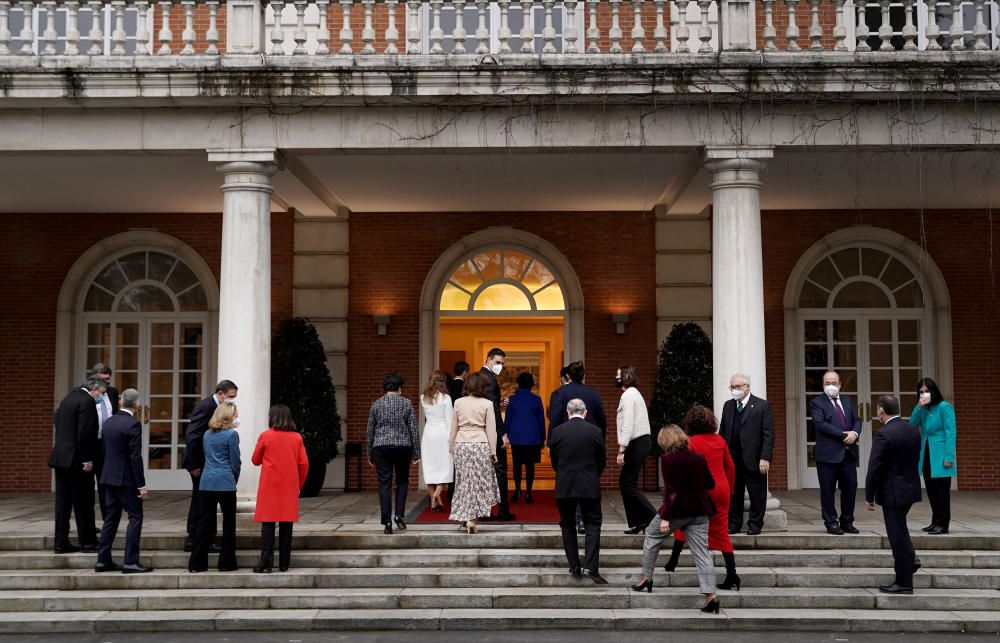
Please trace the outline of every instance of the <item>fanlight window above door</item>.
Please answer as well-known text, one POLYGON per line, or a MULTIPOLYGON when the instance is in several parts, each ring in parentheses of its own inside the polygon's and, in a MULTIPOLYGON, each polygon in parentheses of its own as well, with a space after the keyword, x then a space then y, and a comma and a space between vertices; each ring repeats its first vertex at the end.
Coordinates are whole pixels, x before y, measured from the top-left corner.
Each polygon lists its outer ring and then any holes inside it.
POLYGON ((837 308, 841 309, 874 308, 923 308, 925 300, 923 289, 919 278, 903 261, 881 250, 867 247, 855 247, 832 252, 818 261, 809 274, 800 293, 799 308, 837 308))
POLYGON ((107 263, 96 275, 90 286, 83 304, 83 312, 145 313, 150 312, 187 312, 207 310, 207 301, 204 289, 198 277, 188 265, 175 256, 155 251, 137 251, 120 256, 107 263))
POLYGON ((496 249, 477 254, 459 265, 449 278, 442 293, 439 305, 442 312, 522 312, 526 313, 561 312, 566 308, 563 293, 551 270, 536 258, 518 251, 507 249, 496 249))

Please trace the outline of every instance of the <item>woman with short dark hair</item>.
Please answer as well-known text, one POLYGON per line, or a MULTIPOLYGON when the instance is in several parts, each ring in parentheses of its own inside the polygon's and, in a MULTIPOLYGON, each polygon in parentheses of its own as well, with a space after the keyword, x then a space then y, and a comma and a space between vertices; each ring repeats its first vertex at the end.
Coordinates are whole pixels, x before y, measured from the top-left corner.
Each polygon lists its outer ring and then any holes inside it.
POLYGON ((381 518, 385 534, 393 534, 392 523, 401 531, 407 528, 403 519, 408 489, 410 464, 420 462, 420 441, 414 407, 410 400, 402 396, 401 391, 404 382, 400 373, 391 373, 384 378, 383 385, 386 394, 372 402, 367 425, 366 438, 369 465, 376 469, 379 482, 379 495, 381 518), (395 478, 395 514, 393 510, 393 478, 395 478))
POLYGON ((922 378, 917 385, 918 402, 911 414, 909 423, 921 430, 921 444, 920 465, 925 483, 925 487, 932 512, 932 522, 922 530, 932 535, 948 534, 950 525, 950 491, 952 478, 957 475, 956 458, 956 418, 953 406, 945 400, 936 382, 930 378, 922 378))
POLYGON ((636 387, 639 380, 634 368, 628 365, 623 365, 618 370, 615 381, 616 387, 621 389, 622 393, 617 412, 618 463, 621 467, 619 484, 627 522, 629 527, 624 533, 631 535, 642 533, 653 518, 655 510, 649 501, 638 487, 640 474, 646 458, 652 450, 652 443, 648 412, 643 398, 636 387))
POLYGON ((488 383, 485 376, 474 372, 466 380, 464 387, 465 396, 455 401, 449 442, 455 464, 455 487, 451 505, 450 519, 462 522, 460 527, 470 534, 478 533, 476 521, 479 517, 490 515, 493 506, 500 502, 500 493, 494 466, 497 460, 496 451, 497 429, 493 403, 484 397, 488 383))
MULTIPOLYGON (((689 437, 689 449, 704 456, 716 485, 709 495, 717 510, 709 520, 708 549, 722 552, 727 576, 718 588, 740 590, 741 580, 736 571, 734 550, 728 531, 728 516, 731 490, 735 477, 735 465, 726 442, 718 433, 718 423, 712 411, 705 406, 695 405, 686 414, 682 423, 684 431, 689 437)), ((686 539, 683 533, 675 533, 671 556, 665 567, 666 572, 674 572, 686 539)))
POLYGON ((293 524, 299 520, 299 495, 305 482, 309 467, 307 455, 302 437, 297 428, 288 405, 274 405, 269 412, 269 429, 259 435, 251 460, 254 465, 262 467, 260 477, 254 519, 261 524, 261 552, 258 564, 253 571, 257 573, 272 573, 275 533, 275 523, 279 523, 279 569, 283 572, 289 569, 293 524))
POLYGON ((541 461, 541 450, 545 440, 545 413, 541 398, 533 393, 534 378, 530 372, 521 372, 517 378, 518 389, 509 399, 505 419, 505 424, 512 451, 513 463, 513 475, 515 490, 510 498, 511 502, 518 502, 521 492, 522 469, 525 475, 525 502, 529 504, 533 503, 532 490, 535 472, 535 464, 541 461))

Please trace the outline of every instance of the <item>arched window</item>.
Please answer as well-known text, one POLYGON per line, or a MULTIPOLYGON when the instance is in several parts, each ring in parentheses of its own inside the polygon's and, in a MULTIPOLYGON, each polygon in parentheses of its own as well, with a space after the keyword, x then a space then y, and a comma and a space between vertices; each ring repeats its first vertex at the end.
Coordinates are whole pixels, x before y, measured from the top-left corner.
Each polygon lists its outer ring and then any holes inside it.
POLYGON ((899 259, 882 250, 868 247, 854 247, 833 252, 822 258, 809 273, 800 293, 799 308, 869 308, 905 308, 918 309, 924 307, 924 294, 919 281, 911 269, 899 259))
POLYGON ((151 312, 187 312, 207 310, 206 295, 203 287, 193 270, 177 257, 155 251, 139 251, 123 255, 110 261, 96 275, 87 293, 83 307, 84 312, 144 313, 151 312))
POLYGON ((494 249, 478 253, 461 263, 449 277, 440 297, 439 308, 443 314, 504 312, 539 313, 561 313, 566 309, 562 289, 549 268, 536 258, 522 252, 510 249, 494 249))

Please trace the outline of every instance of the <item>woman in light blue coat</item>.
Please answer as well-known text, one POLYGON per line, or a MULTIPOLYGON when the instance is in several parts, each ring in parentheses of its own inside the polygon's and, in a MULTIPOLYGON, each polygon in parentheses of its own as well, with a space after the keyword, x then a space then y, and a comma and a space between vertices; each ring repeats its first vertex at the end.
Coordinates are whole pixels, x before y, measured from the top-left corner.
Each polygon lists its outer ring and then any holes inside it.
POLYGON ((954 407, 944 400, 939 388, 932 378, 924 378, 917 383, 918 403, 911 413, 910 423, 921 430, 921 443, 920 466, 923 473, 927 495, 932 509, 932 521, 923 531, 933 535, 948 534, 950 519, 950 490, 952 478, 956 476, 956 421, 954 407))

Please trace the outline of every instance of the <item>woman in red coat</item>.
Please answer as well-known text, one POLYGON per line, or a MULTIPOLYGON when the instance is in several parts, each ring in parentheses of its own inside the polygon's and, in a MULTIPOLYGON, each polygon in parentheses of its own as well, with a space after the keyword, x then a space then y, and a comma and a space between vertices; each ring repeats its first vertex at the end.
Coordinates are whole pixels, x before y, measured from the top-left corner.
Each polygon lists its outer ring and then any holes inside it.
MULTIPOLYGON (((716 483, 715 487, 709 494, 717 510, 710 518, 708 543, 710 550, 721 551, 725 562, 726 574, 725 580, 718 585, 719 589, 740 589, 741 578, 736 573, 734 550, 728 531, 728 514, 730 499, 730 493, 735 477, 735 467, 726 442, 718 433, 718 423, 712 411, 702 405, 694 405, 686 415, 683 421, 683 427, 689 438, 689 448, 703 456, 716 483)), ((671 556, 665 567, 666 571, 673 572, 676 567, 685 542, 683 533, 676 533, 671 556)))
POLYGON ((262 467, 258 489, 254 521, 262 523, 262 547, 259 563, 254 569, 254 573, 271 573, 272 569, 275 531, 275 523, 280 523, 279 534, 279 569, 284 572, 289 568, 293 523, 298 521, 299 494, 308 474, 308 461, 302 437, 296 430, 296 425, 287 406, 275 405, 269 410, 269 423, 270 429, 260 434, 252 458, 253 464, 262 467))

